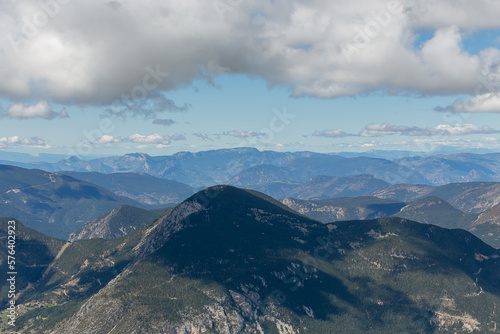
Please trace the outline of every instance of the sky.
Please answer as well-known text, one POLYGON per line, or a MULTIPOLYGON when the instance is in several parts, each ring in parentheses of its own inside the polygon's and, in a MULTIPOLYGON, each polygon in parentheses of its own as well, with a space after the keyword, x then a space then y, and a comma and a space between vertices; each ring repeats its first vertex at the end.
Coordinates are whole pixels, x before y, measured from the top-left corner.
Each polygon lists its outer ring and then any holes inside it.
POLYGON ((82 156, 93 155, 118 155, 134 152, 163 155, 184 151, 197 151, 238 147, 255 147, 262 150, 327 152, 383 150, 406 150, 420 152, 453 151, 500 151, 500 2, 493 0, 408 0, 394 1, 372 0, 187 0, 181 1, 126 0, 114 1, 82 0, 0 0, 0 151, 34 154, 47 153, 82 156))

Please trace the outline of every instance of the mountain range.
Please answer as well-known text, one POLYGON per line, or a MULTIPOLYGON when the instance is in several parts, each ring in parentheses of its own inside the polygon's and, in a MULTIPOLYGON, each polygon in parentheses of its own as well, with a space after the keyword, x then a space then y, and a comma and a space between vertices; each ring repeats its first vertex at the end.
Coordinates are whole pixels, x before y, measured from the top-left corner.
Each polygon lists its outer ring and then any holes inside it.
MULTIPOLYGON (((264 194, 227 186, 216 186, 197 193, 161 217, 124 236, 108 240, 99 239, 81 240, 70 243, 47 237, 18 223, 19 267, 19 314, 15 329, 16 333, 279 333, 462 333, 479 332, 498 333, 496 307, 500 302, 500 252, 464 230, 450 230, 397 217, 324 224, 304 217, 264 194)), ((7 285, 2 282, 0 302, 5 305, 7 285)), ((2 220, 0 238, 6 239, 6 223, 2 220)), ((0 281, 5 282, 5 272, 0 272, 0 281)), ((7 257, 2 248, 2 262, 7 257)))
POLYGON ((4 160, 0 162, 25 168, 35 168, 53 172, 62 171, 112 173, 123 172, 146 173, 159 178, 178 181, 196 188, 204 187, 220 183, 228 183, 240 186, 263 184, 278 182, 304 183, 313 177, 322 175, 340 177, 369 174, 392 184, 400 183, 421 184, 440 186, 448 183, 467 182, 500 182, 500 154, 476 154, 416 155, 412 153, 405 157, 386 155, 384 159, 379 155, 365 156, 358 154, 324 154, 309 152, 285 152, 261 151, 251 148, 239 148, 208 151, 194 153, 181 152, 168 156, 150 156, 146 154, 136 153, 121 156, 96 158, 84 160, 74 156, 54 162, 55 156, 48 156, 46 162, 20 156, 18 161, 4 160))

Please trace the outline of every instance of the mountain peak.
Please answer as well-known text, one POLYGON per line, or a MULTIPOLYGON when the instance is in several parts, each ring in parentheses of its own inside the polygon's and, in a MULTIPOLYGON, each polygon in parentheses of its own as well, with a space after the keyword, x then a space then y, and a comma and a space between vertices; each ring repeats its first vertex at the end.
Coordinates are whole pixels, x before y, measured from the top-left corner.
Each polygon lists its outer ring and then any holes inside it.
POLYGON ((233 235, 245 233, 249 236, 256 233, 273 234, 280 230, 287 230, 287 235, 300 235, 307 232, 309 228, 321 224, 299 215, 281 203, 265 195, 255 191, 249 191, 226 185, 218 185, 200 191, 177 206, 154 225, 146 231, 141 241, 135 248, 139 259, 155 251, 162 247, 167 241, 177 233, 188 228, 192 231, 193 235, 199 235, 198 230, 209 229, 215 233, 220 232, 223 240, 222 231, 232 231, 226 235, 225 239, 231 239, 233 235), (262 229, 262 224, 268 225, 262 229))

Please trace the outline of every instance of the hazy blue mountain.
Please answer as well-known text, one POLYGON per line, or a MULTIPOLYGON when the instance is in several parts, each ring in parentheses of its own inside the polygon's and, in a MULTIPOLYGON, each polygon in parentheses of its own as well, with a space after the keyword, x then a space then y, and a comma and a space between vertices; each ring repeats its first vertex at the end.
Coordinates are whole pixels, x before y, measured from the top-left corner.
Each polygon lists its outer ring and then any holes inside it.
POLYGON ((69 176, 37 170, 30 170, 12 166, 0 165, 0 211, 2 217, 12 217, 23 221, 25 225, 50 236, 66 239, 76 228, 121 205, 126 204, 139 207, 144 207, 140 203, 125 197, 118 196, 108 190, 90 183, 73 178, 69 176))
POLYGON ((396 162, 409 168, 417 170, 429 180, 433 185, 442 185, 450 183, 481 181, 500 181, 500 154, 476 154, 464 153, 462 154, 457 154, 439 155, 423 157, 412 157, 396 160, 396 162))
POLYGON ((371 195, 379 198, 386 199, 390 199, 403 202, 410 202, 428 195, 435 189, 435 187, 426 185, 400 184, 396 184, 380 190, 374 191, 371 195))
POLYGON ((321 176, 314 177, 307 182, 295 188, 291 191, 287 193, 287 197, 291 197, 301 199, 324 199, 338 197, 347 197, 367 195, 373 192, 387 187, 389 184, 382 180, 370 175, 356 175, 358 176, 343 177, 321 176))
POLYGON ((408 183, 427 184, 428 180, 416 170, 408 171, 400 165, 391 161, 383 159, 363 157, 347 158, 343 158, 339 156, 320 156, 308 158, 297 158, 290 162, 287 166, 303 179, 308 179, 315 176, 322 175, 342 177, 345 176, 352 176, 366 174, 371 175, 390 183, 408 183))
MULTIPOLYGON (((36 289, 28 289, 18 300, 20 315, 16 323, 16 333, 42 332, 59 333, 278 333, 471 333, 498 333, 495 305, 500 305, 500 252, 464 230, 450 230, 397 218, 324 224, 305 218, 265 195, 225 186, 207 189, 186 200, 160 219, 126 236, 110 240, 81 240, 68 245, 55 262, 50 273, 36 282, 36 289)), ((6 294, 1 294, 0 302, 5 303, 6 294)), ((24 278, 24 270, 20 270, 20 280, 24 278)))
MULTIPOLYGON (((30 164, 21 162, 10 164, 28 168, 38 168, 53 172, 58 171, 113 173, 121 172, 146 173, 156 177, 181 182, 194 187, 198 187, 227 182, 246 170, 261 165, 270 165, 287 169, 283 173, 288 174, 290 181, 305 182, 311 178, 320 175, 326 175, 339 177, 366 174, 372 174, 391 183, 429 183, 416 169, 408 173, 401 165, 385 159, 365 157, 358 157, 348 158, 337 155, 323 154, 308 152, 285 152, 261 151, 251 148, 236 148, 199 152, 195 153, 183 152, 168 156, 150 156, 146 154, 137 153, 86 160, 73 157, 54 163, 35 162, 30 164)), ((245 178, 256 179, 259 172, 257 168, 244 174, 245 178), (251 175, 256 172, 257 176, 251 175)), ((264 182, 239 181, 243 184, 260 184, 264 182)))
POLYGON ((117 173, 105 174, 94 172, 71 172, 65 171, 60 173, 62 173, 84 181, 96 184, 111 191, 120 196, 125 196, 143 204, 154 205, 161 205, 174 203, 178 203, 193 195, 195 191, 192 187, 176 181, 157 178, 145 173, 117 173))
POLYGON ((228 184, 239 187, 253 185, 258 185, 274 183, 298 183, 302 181, 301 179, 295 176, 293 172, 289 169, 285 167, 280 167, 268 164, 264 165, 260 165, 246 169, 235 176, 228 181, 228 184))

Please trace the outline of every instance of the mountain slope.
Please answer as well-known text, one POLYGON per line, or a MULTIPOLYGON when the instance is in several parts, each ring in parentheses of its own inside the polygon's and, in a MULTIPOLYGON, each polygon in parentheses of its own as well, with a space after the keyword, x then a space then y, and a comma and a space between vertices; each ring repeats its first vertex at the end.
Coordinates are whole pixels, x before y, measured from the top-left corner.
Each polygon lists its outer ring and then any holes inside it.
POLYGON ((493 246, 493 247, 500 248, 500 204, 498 204, 480 214, 479 216, 468 229, 471 232, 479 237, 487 243, 493 246))
POLYGON ((367 196, 365 197, 339 198, 323 200, 300 200, 291 198, 287 198, 281 201, 294 210, 310 218, 326 223, 349 220, 364 220, 385 217, 393 215, 401 210, 407 204, 395 201, 380 199, 376 197, 371 197, 367 196))
POLYGON ((498 333, 495 306, 500 303, 500 253, 466 231, 449 230, 396 218, 345 222, 325 225, 296 214, 263 195, 225 186, 207 189, 186 200, 161 219, 124 237, 106 241, 84 240, 73 243, 56 263, 53 277, 24 299, 32 307, 18 319, 18 333, 45 330, 49 333, 279 333, 456 333, 483 332, 498 333), (66 307, 42 308, 34 303, 39 299, 48 300, 52 298, 61 306, 68 294, 78 298, 66 307))
POLYGON ((374 192, 369 195, 377 197, 384 199, 390 199, 403 202, 411 202, 415 200, 429 195, 436 187, 425 185, 399 184, 395 184, 383 189, 374 192))
POLYGON ((161 205, 181 202, 196 192, 192 187, 176 181, 157 178, 145 173, 117 173, 105 174, 94 172, 87 172, 89 173, 64 171, 63 174, 71 176, 77 179, 96 184, 113 192, 117 195, 127 197, 144 204, 151 205, 161 205))
POLYGON ((474 214, 467 214, 457 209, 442 199, 434 196, 430 196, 415 201, 403 207, 399 213, 394 215, 398 217, 405 218, 423 223, 430 224, 446 228, 460 228, 467 229, 478 216, 474 214))
POLYGON ((20 220, 27 226, 50 236, 66 239, 76 228, 115 208, 120 205, 125 204, 143 208, 143 205, 130 199, 118 196, 107 190, 93 184, 75 179, 69 176, 37 170, 29 170, 12 166, 0 165, 0 205, 1 215, 5 217, 13 217, 20 220))
POLYGON ((68 241, 72 242, 78 240, 98 238, 107 239, 111 239, 126 235, 165 214, 170 209, 153 210, 151 211, 126 205, 118 207, 86 224, 70 234, 68 241))
POLYGON ((478 213, 487 210, 500 202, 500 183, 486 182, 470 182, 466 183, 454 183, 441 186, 432 191, 428 196, 436 196, 445 200, 456 208, 465 212, 478 213))

